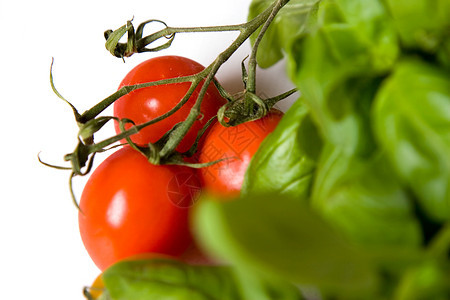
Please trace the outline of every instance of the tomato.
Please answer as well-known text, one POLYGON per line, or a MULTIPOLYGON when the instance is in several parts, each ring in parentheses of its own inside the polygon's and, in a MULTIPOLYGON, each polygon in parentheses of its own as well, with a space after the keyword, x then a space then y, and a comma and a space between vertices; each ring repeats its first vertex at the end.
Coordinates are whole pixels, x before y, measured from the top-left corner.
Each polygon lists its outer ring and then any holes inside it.
POLYGON ((218 122, 214 123, 209 132, 201 143, 198 155, 198 159, 202 163, 218 160, 224 158, 229 158, 221 162, 205 168, 200 169, 202 184, 206 190, 213 194, 221 196, 230 197, 238 196, 241 189, 245 173, 251 159, 267 135, 274 130, 284 114, 281 111, 272 109, 265 117, 255 121, 248 122, 232 127, 224 127, 218 122))
MULTIPOLYGON (((114 104, 114 116, 121 118, 127 118, 133 120, 137 125, 146 122, 162 115, 170 110, 179 103, 190 87, 190 83, 178 83, 149 87, 136 90, 118 99, 114 104)), ((149 59, 138 65, 127 74, 120 84, 119 89, 124 86, 196 74, 204 69, 202 65, 190 59, 178 56, 162 56, 149 59)), ((165 133, 171 129, 175 124, 185 120, 196 100, 201 87, 201 84, 194 92, 186 104, 170 117, 145 128, 131 137, 132 141, 139 145, 145 145, 151 142, 156 142, 165 133)), ((207 91, 202 101, 201 110, 202 117, 198 119, 176 149, 181 152, 187 151, 195 140, 198 132, 205 124, 209 119, 216 115, 217 111, 222 105, 226 103, 225 99, 221 97, 216 87, 211 83, 208 87, 207 91)), ((120 130, 117 121, 115 127, 118 134, 120 130)), ((127 124, 126 128, 130 128, 131 124, 127 124)))
POLYGON ((194 169, 180 166, 169 165, 159 166, 150 164, 143 155, 127 145, 115 152, 99 165, 92 174, 85 186, 80 201, 79 226, 81 237, 87 251, 96 265, 103 270, 118 260, 142 253, 152 252, 176 256, 181 254, 193 243, 188 224, 189 209, 200 189, 200 182, 194 169))

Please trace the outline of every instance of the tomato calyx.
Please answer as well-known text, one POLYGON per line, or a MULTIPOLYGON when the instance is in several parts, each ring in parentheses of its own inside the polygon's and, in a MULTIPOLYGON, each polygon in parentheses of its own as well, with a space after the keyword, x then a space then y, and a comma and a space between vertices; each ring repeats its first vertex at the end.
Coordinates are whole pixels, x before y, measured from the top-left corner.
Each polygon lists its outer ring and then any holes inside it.
MULTIPOLYGON (((126 141, 130 146, 144 155, 150 163, 157 165, 179 165, 194 168, 200 168, 207 167, 213 164, 223 161, 224 159, 217 160, 205 163, 195 163, 187 161, 187 159, 193 157, 197 151, 198 146, 201 138, 209 127, 217 118, 215 115, 213 118, 209 119, 203 127, 198 133, 195 141, 188 151, 182 152, 174 151, 169 155, 165 157, 161 157, 160 152, 171 136, 177 127, 182 125, 182 123, 177 123, 172 129, 167 132, 155 143, 149 143, 146 147, 138 145, 132 141, 130 137, 126 137, 126 141)), ((120 122, 121 129, 124 130, 124 123, 133 121, 127 119, 126 122, 120 122)))
POLYGON ((266 116, 272 107, 278 102, 297 92, 295 88, 277 96, 269 98, 261 98, 253 92, 246 90, 237 97, 237 99, 233 99, 219 109, 217 117, 221 125, 227 127, 236 126, 243 123, 260 119, 266 116))
POLYGON ((266 116, 272 107, 278 102, 286 98, 297 91, 296 88, 271 98, 263 99, 256 94, 256 75, 257 63, 256 58, 259 45, 265 33, 276 16, 278 12, 288 1, 278 1, 274 3, 274 7, 263 24, 256 38, 249 57, 248 72, 244 64, 245 59, 241 62, 242 78, 244 89, 243 93, 239 94, 237 98, 228 97, 229 103, 225 104, 218 112, 218 120, 221 125, 226 127, 235 126, 243 123, 260 119, 266 116))

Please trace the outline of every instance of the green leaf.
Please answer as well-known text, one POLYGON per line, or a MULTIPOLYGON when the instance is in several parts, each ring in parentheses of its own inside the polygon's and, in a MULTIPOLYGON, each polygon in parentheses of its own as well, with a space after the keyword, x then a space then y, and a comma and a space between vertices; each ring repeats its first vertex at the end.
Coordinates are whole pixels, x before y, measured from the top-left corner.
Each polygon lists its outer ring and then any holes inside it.
POLYGON ((314 186, 312 198, 312 205, 327 220, 347 236, 351 240, 368 249, 377 249, 381 250, 386 247, 395 247, 399 251, 403 249, 418 249, 422 241, 422 233, 419 223, 416 219, 411 201, 399 183, 384 153, 374 153, 370 158, 364 158, 348 155, 338 147, 328 144, 324 149, 322 157, 318 165, 317 176, 314 186))
POLYGON ((122 260, 104 271, 102 277, 106 290, 103 294, 101 299, 116 300, 138 300, 161 299, 184 300, 252 300, 247 295, 260 295, 259 299, 299 300, 303 299, 299 290, 287 282, 271 282, 265 281, 255 276, 244 276, 236 273, 234 269, 228 266, 189 265, 180 261, 166 258, 122 260))
MULTIPOLYGON (((283 58, 283 50, 289 47, 291 41, 302 35, 309 30, 309 28, 314 21, 314 13, 320 0, 292 0, 282 8, 277 15, 266 32, 259 46, 257 54, 257 61, 259 66, 263 68, 268 68, 283 58)), ((275 1, 271 0, 253 0, 250 6, 249 11, 248 19, 251 20, 271 5, 275 1)), ((253 44, 260 30, 259 30, 249 38, 253 44)))
POLYGON ((304 299, 299 288, 285 280, 271 277, 269 280, 264 274, 254 273, 238 267, 233 269, 233 270, 239 290, 241 291, 241 298, 249 300, 257 299, 260 300, 271 300, 275 299, 280 300, 302 300, 304 299))
POLYGON ((402 179, 414 192, 419 199, 419 203, 427 215, 437 221, 450 220, 450 74, 424 62, 408 60, 399 64, 394 73, 385 83, 377 95, 374 111, 374 127, 379 141, 386 151, 397 172, 402 179))
POLYGON ((428 52, 432 54, 436 53, 437 49, 450 38, 450 18, 448 17, 450 12, 450 2, 447 0, 436 0, 432 1, 426 0, 417 0, 413 1, 407 0, 385 0, 394 21, 397 30, 404 46, 411 49, 417 49, 428 52))
POLYGON ((194 215, 194 225, 200 241, 212 252, 230 262, 237 267, 251 273, 263 274, 269 278, 284 278, 297 284, 317 286, 327 291, 348 295, 356 293, 361 298, 368 292, 372 292, 377 284, 377 278, 368 262, 359 251, 352 247, 325 222, 305 204, 294 198, 273 194, 253 195, 234 201, 222 203, 213 199, 203 199, 199 202, 194 215))
POLYGON ((305 199, 308 198, 317 159, 320 152, 322 143, 317 130, 313 122, 306 106, 298 99, 283 117, 276 129, 265 139, 252 159, 250 164, 247 170, 241 194, 262 193, 268 192, 273 193, 287 194, 297 198, 305 199))
POLYGON ((381 80, 378 78, 366 77, 362 75, 358 77, 349 76, 345 71, 347 67, 327 62, 327 55, 316 55, 323 51, 324 44, 320 43, 304 51, 313 54, 304 63, 296 80, 298 86, 302 94, 301 100, 307 105, 316 124, 324 140, 342 148, 349 154, 354 154, 364 156, 370 155, 375 147, 375 143, 370 124, 370 112, 373 99, 381 80))
POLYGON ((448 261, 444 262, 439 262, 430 260, 416 267, 409 270, 404 275, 395 292, 395 300, 423 300, 427 299, 446 300, 450 294, 450 265, 448 261))
POLYGON ((321 1, 318 13, 318 27, 305 38, 298 38, 288 50, 289 58, 288 62, 291 78, 302 93, 302 98, 309 108, 314 119, 322 134, 324 139, 340 147, 349 153, 355 153, 359 155, 369 155, 374 147, 369 118, 372 100, 381 80, 393 67, 399 53, 399 49, 394 29, 380 1, 343 1, 321 1))
POLYGON ((440 46, 437 50, 437 58, 439 62, 442 67, 447 69, 448 72, 450 69, 450 38, 447 38, 440 46))
POLYGON ((166 259, 148 259, 126 260, 120 262, 107 269, 102 276, 107 291, 112 300, 144 300, 153 299, 200 300, 223 299, 240 299, 234 280, 229 269, 225 267, 190 266, 175 260, 166 259))
MULTIPOLYGON (((334 70, 336 74, 381 74, 391 69, 396 61, 400 51, 396 31, 388 13, 384 7, 381 0, 363 0, 359 1, 349 0, 330 1, 322 0, 317 12, 317 23, 306 36, 319 38, 322 50, 316 54, 324 57, 325 62, 310 62, 319 66, 331 63, 330 67, 334 64, 344 68, 344 70, 334 70)), ((296 51, 294 43, 292 43, 293 48, 286 49, 295 60, 302 57, 295 57, 303 53, 296 51)), ((303 36, 296 36, 296 43, 303 41, 303 36)), ((298 69, 303 64, 297 64, 298 69)), ((306 51, 305 54, 314 54, 306 51)))

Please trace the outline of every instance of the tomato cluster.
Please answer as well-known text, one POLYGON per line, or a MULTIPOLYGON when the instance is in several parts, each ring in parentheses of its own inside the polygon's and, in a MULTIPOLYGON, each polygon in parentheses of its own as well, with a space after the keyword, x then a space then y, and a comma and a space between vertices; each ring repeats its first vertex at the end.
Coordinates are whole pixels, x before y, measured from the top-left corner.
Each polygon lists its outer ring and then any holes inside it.
MULTIPOLYGON (((83 243, 94 262, 102 271, 119 260, 142 253, 158 253, 175 256, 182 256, 195 248, 189 226, 189 211, 202 189, 224 196, 234 196, 239 192, 248 163, 262 141, 276 126, 282 115, 280 111, 271 111, 265 118, 233 127, 224 127, 218 122, 214 123, 200 143, 197 156, 200 162, 207 162, 227 158, 221 162, 199 170, 183 166, 167 165, 154 165, 148 162, 146 157, 131 147, 125 146, 115 152, 97 167, 89 179, 83 191, 80 202, 79 227, 83 243)), ((147 122, 169 111, 180 101, 189 89, 189 83, 178 83, 149 87, 136 90, 118 99, 114 105, 114 115, 120 119, 125 118, 133 120, 135 124, 147 122)), ((119 87, 170 78, 192 75, 202 71, 204 67, 192 60, 177 56, 164 56, 148 60, 135 67, 124 79, 119 87)), ((185 105, 173 115, 131 136, 131 140, 139 145, 155 142, 176 124, 186 119, 198 96, 198 90, 195 91, 185 105)), ((225 102, 214 85, 209 85, 201 106, 201 115, 176 149, 181 152, 188 150, 194 142, 198 132, 225 102)))

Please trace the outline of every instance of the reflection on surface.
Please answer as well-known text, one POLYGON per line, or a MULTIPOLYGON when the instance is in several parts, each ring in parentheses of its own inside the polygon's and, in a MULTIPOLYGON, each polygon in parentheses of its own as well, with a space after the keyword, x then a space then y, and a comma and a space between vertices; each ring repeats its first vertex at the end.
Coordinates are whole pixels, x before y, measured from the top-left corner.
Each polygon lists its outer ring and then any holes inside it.
POLYGON ((126 210, 126 193, 122 190, 120 190, 114 195, 112 200, 107 210, 106 216, 107 220, 111 225, 112 226, 117 228, 121 225, 124 219, 126 210))

